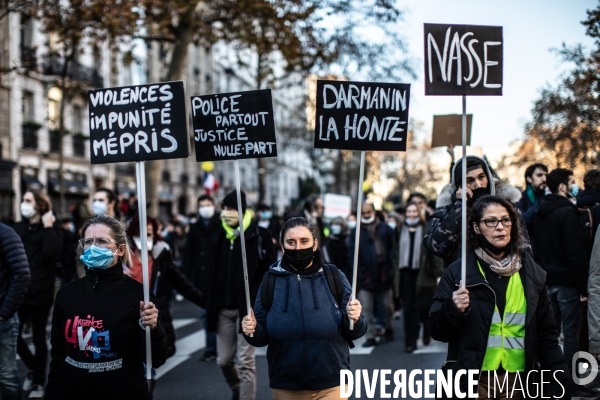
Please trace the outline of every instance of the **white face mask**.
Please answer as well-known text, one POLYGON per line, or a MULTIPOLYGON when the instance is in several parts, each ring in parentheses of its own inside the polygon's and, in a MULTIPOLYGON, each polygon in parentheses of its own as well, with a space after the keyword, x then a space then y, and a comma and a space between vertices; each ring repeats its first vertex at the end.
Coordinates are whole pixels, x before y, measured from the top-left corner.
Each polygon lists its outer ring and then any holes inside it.
POLYGON ((29 219, 29 218, 33 217, 36 213, 35 208, 34 206, 28 203, 21 203, 20 208, 21 215, 25 218, 29 219))
POLYGON ((369 224, 374 222, 376 217, 375 215, 371 215, 373 216, 367 219, 365 218, 361 218, 361 222, 365 224, 369 224))
POLYGON ((108 209, 106 203, 98 200, 97 200, 92 203, 92 211, 94 215, 98 215, 107 214, 108 209))
MULTIPOLYGON (((141 250, 142 246, 142 244, 141 237, 133 237, 134 242, 137 248, 141 250)), ((150 251, 152 250, 153 246, 153 240, 152 238, 148 238, 147 241, 147 250, 150 251)))
POLYGON ((389 222, 387 223, 390 228, 395 229, 397 225, 396 224, 395 222, 389 222))
POLYGON ((215 212, 215 207, 213 206, 203 206, 199 207, 199 214, 202 218, 207 219, 209 219, 213 217, 215 212))

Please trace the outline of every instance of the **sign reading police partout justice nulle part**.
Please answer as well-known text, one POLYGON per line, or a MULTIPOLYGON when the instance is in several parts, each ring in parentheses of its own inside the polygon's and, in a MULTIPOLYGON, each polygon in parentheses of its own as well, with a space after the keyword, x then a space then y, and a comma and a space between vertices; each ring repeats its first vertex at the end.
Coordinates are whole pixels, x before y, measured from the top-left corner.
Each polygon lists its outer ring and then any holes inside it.
POLYGON ((317 85, 317 101, 314 143, 315 148, 357 150, 406 151, 406 146, 410 88, 410 84, 392 83, 373 83, 318 80, 317 85))
POLYGON ((179 81, 95 90, 89 90, 89 115, 91 162, 92 164, 185 158, 189 156, 187 115, 184 82, 179 81))
POLYGON ((277 156, 276 138, 271 91, 268 89, 260 90, 197 96, 191 98, 195 148, 197 162, 241 159, 275 157, 277 156))

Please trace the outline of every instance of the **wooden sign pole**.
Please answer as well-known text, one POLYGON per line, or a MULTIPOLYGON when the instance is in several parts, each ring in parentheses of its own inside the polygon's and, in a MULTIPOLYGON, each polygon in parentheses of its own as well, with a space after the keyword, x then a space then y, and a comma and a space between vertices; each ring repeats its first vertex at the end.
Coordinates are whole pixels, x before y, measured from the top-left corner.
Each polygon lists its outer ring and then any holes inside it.
MULTIPOLYGON (((235 159, 236 192, 237 196, 237 201, 240 237, 243 265, 244 281, 246 301, 247 315, 251 316, 251 304, 249 284, 248 272, 245 241, 243 221, 243 215, 241 197, 241 186, 240 179, 239 166, 238 159, 235 159)), ((248 336, 253 337, 253 333, 248 336)))
MULTIPOLYGON (((148 257, 146 209, 147 202, 146 199, 145 174, 145 168, 144 161, 138 161, 136 164, 136 172, 138 199, 139 220, 140 228, 141 248, 143 283, 143 289, 144 303, 146 304, 150 302, 149 291, 149 285, 150 287, 148 268, 148 257)), ((151 379, 152 362, 151 345, 151 339, 150 326, 145 326, 146 346, 146 378, 149 382, 151 379)))
MULTIPOLYGON (((358 268, 359 245, 361 222, 361 211, 363 200, 363 186, 365 159, 365 151, 361 151, 360 171, 359 172, 358 189, 356 225, 354 256, 353 270, 352 279, 352 294, 350 300, 356 299, 357 272, 358 268)), ((349 329, 352 330, 354 329, 354 321, 350 319, 349 325, 349 329)))

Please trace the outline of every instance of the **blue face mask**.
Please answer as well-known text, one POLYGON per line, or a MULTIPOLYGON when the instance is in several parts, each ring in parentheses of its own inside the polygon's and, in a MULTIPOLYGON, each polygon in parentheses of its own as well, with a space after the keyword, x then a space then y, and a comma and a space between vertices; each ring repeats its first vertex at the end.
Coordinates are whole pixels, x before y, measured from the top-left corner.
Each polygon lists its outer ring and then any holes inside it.
POLYGON ((576 197, 579 192, 579 186, 577 184, 573 184, 572 186, 572 190, 571 190, 570 194, 572 197, 576 197))
POLYGON ((80 256, 80 260, 85 263, 88 268, 93 269, 99 269, 104 270, 110 267, 114 259, 115 252, 114 254, 109 248, 101 248, 95 245, 93 245, 84 251, 84 254, 80 256))
POLYGON ((265 211, 261 212, 261 219, 264 220, 270 220, 272 217, 272 212, 270 211, 265 211))

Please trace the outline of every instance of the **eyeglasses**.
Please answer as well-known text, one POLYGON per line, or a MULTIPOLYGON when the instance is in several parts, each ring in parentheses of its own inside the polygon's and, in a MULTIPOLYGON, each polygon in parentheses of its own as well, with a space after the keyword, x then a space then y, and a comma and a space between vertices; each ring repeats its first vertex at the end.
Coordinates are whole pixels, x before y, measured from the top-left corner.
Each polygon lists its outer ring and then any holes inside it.
POLYGON ((507 217, 508 218, 503 218, 499 220, 497 219, 491 219, 481 220, 480 222, 484 222, 486 226, 492 228, 496 228, 500 222, 501 222, 504 227, 511 227, 512 225, 512 221, 511 219, 507 217))
POLYGON ((84 238, 79 240, 79 246, 83 248, 84 250, 89 248, 90 247, 94 244, 98 247, 103 248, 107 248, 114 240, 108 238, 98 237, 96 238, 84 238))

